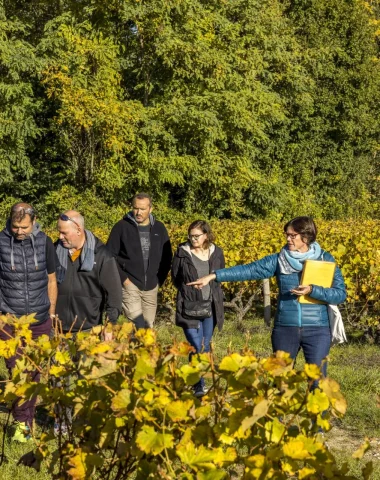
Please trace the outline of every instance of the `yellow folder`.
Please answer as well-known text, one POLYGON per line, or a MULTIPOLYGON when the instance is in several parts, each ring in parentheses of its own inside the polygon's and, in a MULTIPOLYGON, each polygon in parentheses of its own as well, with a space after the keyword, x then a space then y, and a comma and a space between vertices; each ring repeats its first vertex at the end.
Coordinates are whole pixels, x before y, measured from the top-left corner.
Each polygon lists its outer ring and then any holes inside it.
MULTIPOLYGON (((328 288, 332 287, 334 276, 336 264, 333 262, 322 261, 312 260, 306 260, 304 264, 301 281, 301 285, 309 285, 311 284, 328 288)), ((314 299, 308 296, 299 296, 299 303, 310 304, 324 304, 325 302, 314 299)))

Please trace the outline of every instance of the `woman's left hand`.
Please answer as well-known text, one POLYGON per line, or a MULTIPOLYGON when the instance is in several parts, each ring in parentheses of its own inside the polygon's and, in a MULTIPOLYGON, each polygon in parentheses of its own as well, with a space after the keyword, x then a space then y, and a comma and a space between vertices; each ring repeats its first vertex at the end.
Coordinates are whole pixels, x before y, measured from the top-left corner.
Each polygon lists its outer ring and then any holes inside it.
POLYGON ((290 292, 298 296, 307 295, 308 295, 311 293, 312 289, 311 285, 300 285, 294 289, 290 290, 292 291, 290 292))

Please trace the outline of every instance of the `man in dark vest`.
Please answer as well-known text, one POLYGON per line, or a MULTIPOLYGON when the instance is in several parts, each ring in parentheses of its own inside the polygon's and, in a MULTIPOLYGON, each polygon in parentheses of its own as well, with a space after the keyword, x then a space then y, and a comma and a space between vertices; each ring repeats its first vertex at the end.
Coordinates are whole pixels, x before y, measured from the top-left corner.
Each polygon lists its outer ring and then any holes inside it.
MULTIPOLYGON (((31 205, 24 203, 17 203, 11 208, 10 217, 7 222, 4 230, 0 232, 0 313, 5 314, 11 314, 17 317, 34 313, 37 321, 29 326, 33 339, 50 334, 52 323, 52 318, 55 314, 57 296, 56 267, 56 255, 52 240, 41 231, 39 225, 36 221, 36 213, 31 205)), ((12 440, 23 443, 31 439, 31 430, 35 412, 36 398, 26 401, 20 405, 15 401, 12 412, 14 420, 12 440)), ((0 333, 0 340, 8 340, 13 332, 11 327, 6 325, 0 333)), ((16 363, 17 355, 5 360, 10 374, 16 363)), ((37 371, 32 374, 32 381, 39 381, 39 375, 37 371)))

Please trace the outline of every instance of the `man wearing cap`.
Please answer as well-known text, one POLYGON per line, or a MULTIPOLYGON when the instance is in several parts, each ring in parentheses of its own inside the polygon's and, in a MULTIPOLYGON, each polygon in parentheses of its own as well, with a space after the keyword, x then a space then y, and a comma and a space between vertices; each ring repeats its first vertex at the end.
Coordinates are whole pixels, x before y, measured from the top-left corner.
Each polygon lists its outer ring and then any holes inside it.
POLYGON ((163 284, 171 268, 172 253, 170 241, 167 230, 163 224, 155 219, 152 213, 152 199, 147 193, 139 193, 132 198, 132 210, 113 227, 106 245, 117 260, 121 279, 123 286, 123 309, 126 316, 135 323, 136 328, 153 328, 157 307, 157 297, 158 287, 163 284))
MULTIPOLYGON (((36 213, 31 205, 24 203, 18 203, 12 206, 9 218, 3 231, 0 232, 0 313, 5 314, 11 314, 17 317, 34 313, 36 321, 29 326, 33 339, 50 334, 53 317, 55 313, 57 294, 56 269, 56 255, 52 240, 40 230, 40 226, 36 221, 36 213)), ((12 411, 14 419, 12 440, 18 441, 22 443, 28 441, 31 437, 31 430, 35 412, 36 398, 25 401, 20 405, 15 401, 12 411)), ((0 332, 0 339, 6 341, 13 335, 13 328, 6 324, 0 332)), ((5 360, 10 374, 15 366, 18 356, 16 355, 5 360)), ((32 376, 32 381, 39 382, 39 374, 36 370, 32 376)))

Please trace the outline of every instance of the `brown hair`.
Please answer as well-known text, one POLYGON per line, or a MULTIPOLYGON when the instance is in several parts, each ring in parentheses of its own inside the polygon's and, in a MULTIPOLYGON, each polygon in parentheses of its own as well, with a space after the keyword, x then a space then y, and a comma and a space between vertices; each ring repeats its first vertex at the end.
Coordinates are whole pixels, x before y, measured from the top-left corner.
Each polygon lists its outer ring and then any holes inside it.
POLYGON ((34 208, 30 205, 25 203, 20 202, 18 203, 13 205, 11 208, 10 212, 10 216, 11 222, 19 222, 23 220, 27 216, 25 215, 29 215, 32 222, 36 217, 36 212, 34 208))
POLYGON ((315 241, 317 236, 317 228, 312 218, 307 216, 300 216, 291 220, 285 224, 284 229, 285 234, 290 226, 294 231, 300 235, 303 241, 309 245, 315 241))
POLYGON ((131 201, 132 205, 136 199, 140 200, 147 199, 149 200, 149 205, 151 208, 152 204, 152 198, 149 194, 144 192, 140 192, 140 193, 134 195, 131 201))
POLYGON ((188 228, 188 236, 190 236, 191 229, 192 230, 196 228, 202 231, 202 233, 207 234, 207 238, 203 244, 203 248, 205 249, 209 248, 210 244, 210 243, 214 242, 215 238, 215 237, 211 229, 211 227, 206 221, 202 220, 197 220, 193 222, 192 222, 188 228))

